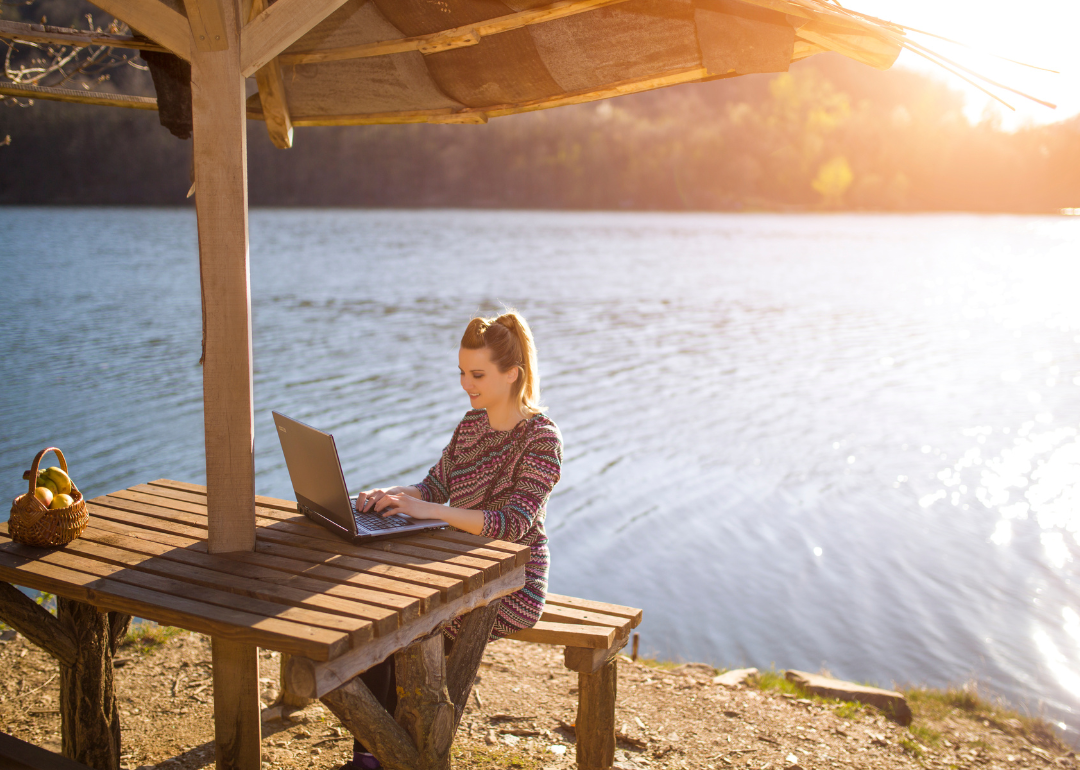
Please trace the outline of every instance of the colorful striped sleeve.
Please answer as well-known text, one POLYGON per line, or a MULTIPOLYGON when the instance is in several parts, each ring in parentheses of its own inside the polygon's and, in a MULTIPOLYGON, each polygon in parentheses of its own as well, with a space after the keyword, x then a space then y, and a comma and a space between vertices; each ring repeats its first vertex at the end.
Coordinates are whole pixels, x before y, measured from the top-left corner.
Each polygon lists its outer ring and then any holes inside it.
POLYGON ((420 493, 422 500, 438 504, 445 504, 449 499, 449 479, 453 464, 452 449, 456 444, 461 427, 460 423, 455 429, 451 440, 444 449, 438 462, 431 468, 423 481, 414 485, 420 493))
POLYGON ((553 425, 528 440, 516 472, 516 481, 507 504, 499 510, 484 510, 484 525, 480 535, 511 542, 517 542, 530 532, 537 514, 543 509, 552 490, 560 478, 562 455, 562 441, 557 429, 553 425))

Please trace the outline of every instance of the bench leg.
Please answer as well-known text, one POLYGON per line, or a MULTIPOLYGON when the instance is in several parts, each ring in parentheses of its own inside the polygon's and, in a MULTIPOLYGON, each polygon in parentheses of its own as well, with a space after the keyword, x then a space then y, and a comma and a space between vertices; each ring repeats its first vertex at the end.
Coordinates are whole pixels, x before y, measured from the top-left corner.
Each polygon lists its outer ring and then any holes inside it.
POLYGON ((63 755, 97 770, 118 770, 120 766, 120 724, 113 679, 113 654, 130 621, 130 616, 102 611, 78 601, 57 597, 57 618, 74 641, 76 653, 71 665, 60 662, 60 704, 63 755))
POLYGON ((607 770, 613 766, 616 742, 615 729, 615 709, 617 686, 617 658, 611 658, 594 673, 579 672, 579 703, 575 727, 577 763, 578 770, 607 770))

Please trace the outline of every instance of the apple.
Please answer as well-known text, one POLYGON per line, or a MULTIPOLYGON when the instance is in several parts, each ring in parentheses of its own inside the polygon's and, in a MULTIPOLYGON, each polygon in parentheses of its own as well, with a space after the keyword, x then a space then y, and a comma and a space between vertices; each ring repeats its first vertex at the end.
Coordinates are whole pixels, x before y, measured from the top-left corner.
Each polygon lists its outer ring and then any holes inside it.
POLYGON ((47 509, 52 504, 54 497, 53 491, 47 487, 43 486, 38 486, 35 490, 34 495, 47 509))

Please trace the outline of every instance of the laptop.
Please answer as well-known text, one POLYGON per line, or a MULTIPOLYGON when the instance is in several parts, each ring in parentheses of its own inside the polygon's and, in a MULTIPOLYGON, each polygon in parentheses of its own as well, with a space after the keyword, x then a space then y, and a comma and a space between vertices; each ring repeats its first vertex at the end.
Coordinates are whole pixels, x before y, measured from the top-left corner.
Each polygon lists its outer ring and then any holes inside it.
POLYGON ((386 517, 370 512, 361 513, 355 510, 356 496, 349 496, 333 436, 292 419, 275 411, 273 417, 296 497, 298 510, 313 521, 346 540, 358 543, 390 538, 448 526, 447 522, 439 520, 417 520, 402 514, 394 514, 386 517))

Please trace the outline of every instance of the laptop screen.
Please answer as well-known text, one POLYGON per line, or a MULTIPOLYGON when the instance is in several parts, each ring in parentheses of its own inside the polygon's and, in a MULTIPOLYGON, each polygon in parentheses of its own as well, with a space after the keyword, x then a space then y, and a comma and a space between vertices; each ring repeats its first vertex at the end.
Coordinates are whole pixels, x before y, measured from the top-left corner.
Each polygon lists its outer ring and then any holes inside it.
POLYGON ((348 494, 333 436, 273 411, 277 432, 297 499, 351 533, 355 534, 355 526, 348 494))

